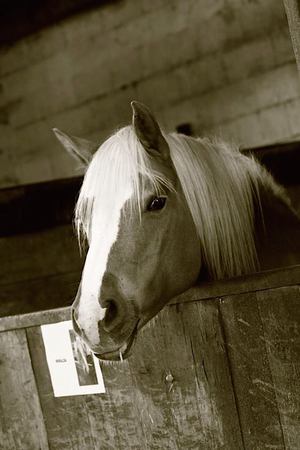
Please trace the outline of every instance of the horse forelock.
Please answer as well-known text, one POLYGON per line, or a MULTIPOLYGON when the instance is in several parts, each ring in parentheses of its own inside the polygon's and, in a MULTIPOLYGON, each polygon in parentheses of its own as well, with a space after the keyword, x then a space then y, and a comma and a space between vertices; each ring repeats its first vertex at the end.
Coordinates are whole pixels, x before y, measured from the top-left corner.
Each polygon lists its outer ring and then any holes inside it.
POLYGON ((122 204, 122 198, 126 198, 129 204, 129 213, 137 210, 141 214, 143 194, 146 184, 152 186, 155 192, 159 192, 165 188, 173 190, 172 183, 163 174, 163 173, 153 169, 151 162, 151 158, 140 143, 131 125, 119 130, 104 142, 95 154, 86 172, 75 210, 75 223, 79 239, 84 238, 90 239, 92 232, 95 219, 105 220, 105 216, 109 215, 110 209, 116 204, 122 204), (128 191, 132 192, 130 196, 127 195, 128 191))

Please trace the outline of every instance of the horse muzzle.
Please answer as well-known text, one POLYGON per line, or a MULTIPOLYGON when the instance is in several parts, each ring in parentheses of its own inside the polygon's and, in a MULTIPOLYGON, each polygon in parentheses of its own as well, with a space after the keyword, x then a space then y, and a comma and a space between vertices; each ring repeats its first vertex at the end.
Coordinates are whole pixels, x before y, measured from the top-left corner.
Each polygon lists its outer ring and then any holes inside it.
POLYGON ((122 361, 126 359, 130 356, 137 334, 138 326, 138 321, 129 337, 125 340, 121 346, 117 346, 114 348, 109 350, 102 348, 92 349, 93 352, 98 359, 106 361, 122 361))

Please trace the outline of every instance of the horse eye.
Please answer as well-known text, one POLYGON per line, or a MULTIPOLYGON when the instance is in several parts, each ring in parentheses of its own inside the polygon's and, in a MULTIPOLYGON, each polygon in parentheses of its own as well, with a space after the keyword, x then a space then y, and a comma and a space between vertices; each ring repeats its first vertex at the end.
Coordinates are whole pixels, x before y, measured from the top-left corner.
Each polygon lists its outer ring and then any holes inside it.
POLYGON ((166 197, 155 197, 153 198, 152 198, 147 207, 147 210, 150 211, 155 211, 163 209, 163 208, 165 205, 166 201, 166 197))

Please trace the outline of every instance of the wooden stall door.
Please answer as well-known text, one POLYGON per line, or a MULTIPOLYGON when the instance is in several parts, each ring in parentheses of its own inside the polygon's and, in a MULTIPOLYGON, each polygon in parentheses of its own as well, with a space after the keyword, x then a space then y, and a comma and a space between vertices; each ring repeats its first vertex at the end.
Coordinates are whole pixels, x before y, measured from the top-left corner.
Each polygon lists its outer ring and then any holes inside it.
POLYGON ((40 325, 69 319, 69 308, 0 319, 1 364, 0 369, 0 448, 4 450, 66 449, 95 450, 151 449, 239 450, 284 449, 295 450, 300 448, 300 294, 300 266, 292 269, 250 276, 243 280, 233 280, 193 289, 173 301, 141 332, 132 356, 122 363, 101 364, 106 390, 104 394, 54 398, 41 333, 40 325))

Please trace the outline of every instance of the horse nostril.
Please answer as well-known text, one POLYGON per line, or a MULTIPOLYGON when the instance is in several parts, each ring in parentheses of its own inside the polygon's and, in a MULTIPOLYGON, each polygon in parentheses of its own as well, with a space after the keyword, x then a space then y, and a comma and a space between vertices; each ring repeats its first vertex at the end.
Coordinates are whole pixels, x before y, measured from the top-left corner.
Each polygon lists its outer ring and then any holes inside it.
POLYGON ((104 324, 107 326, 108 326, 114 322, 117 316, 118 312, 117 304, 116 303, 113 299, 110 299, 105 302, 107 306, 105 307, 107 308, 104 320, 104 324))

